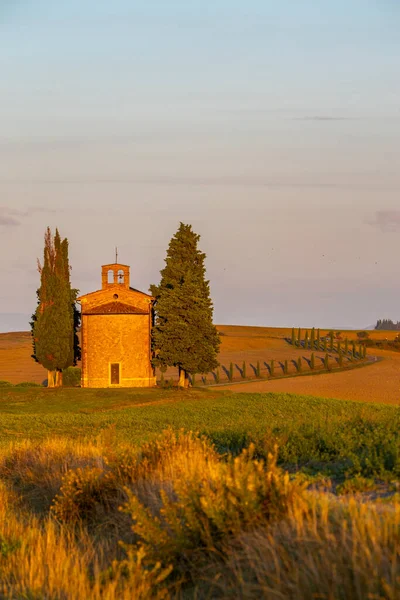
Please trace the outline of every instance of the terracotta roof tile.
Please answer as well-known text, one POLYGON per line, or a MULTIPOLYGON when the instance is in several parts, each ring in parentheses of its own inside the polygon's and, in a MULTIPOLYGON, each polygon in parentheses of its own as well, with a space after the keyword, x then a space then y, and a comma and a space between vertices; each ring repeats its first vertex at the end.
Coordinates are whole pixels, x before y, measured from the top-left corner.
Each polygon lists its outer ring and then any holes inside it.
POLYGON ((86 308, 82 307, 82 314, 133 314, 144 315, 148 314, 148 311, 117 301, 115 301, 90 308, 86 308))

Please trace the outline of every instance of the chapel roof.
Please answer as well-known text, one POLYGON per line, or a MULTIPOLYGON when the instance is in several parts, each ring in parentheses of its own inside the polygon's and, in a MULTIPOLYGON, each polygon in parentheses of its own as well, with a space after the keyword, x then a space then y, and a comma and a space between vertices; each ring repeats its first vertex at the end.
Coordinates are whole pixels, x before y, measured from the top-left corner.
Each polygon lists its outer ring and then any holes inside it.
POLYGON ((110 314, 128 314, 147 315, 148 311, 140 308, 129 305, 119 301, 115 301, 107 303, 100 305, 86 308, 82 307, 82 314, 88 315, 93 314, 99 315, 110 314))
MULTIPOLYGON (((147 293, 132 287, 126 288, 124 288, 119 284, 110 284, 106 289, 111 290, 109 289, 113 289, 117 290, 122 288, 122 289, 126 289, 132 292, 135 292, 144 296, 148 298, 153 298, 151 295, 147 293)), ((104 288, 102 289, 96 290, 82 295, 77 298, 77 301, 80 302, 82 298, 84 298, 97 294, 101 293, 105 291, 104 288)))

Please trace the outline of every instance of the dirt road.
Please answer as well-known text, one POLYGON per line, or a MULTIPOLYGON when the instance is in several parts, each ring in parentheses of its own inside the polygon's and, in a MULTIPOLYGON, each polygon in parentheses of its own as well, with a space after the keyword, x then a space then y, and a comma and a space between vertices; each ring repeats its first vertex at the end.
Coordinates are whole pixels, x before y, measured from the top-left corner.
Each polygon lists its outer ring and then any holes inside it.
POLYGON ((379 402, 391 404, 397 404, 400 408, 400 353, 374 350, 374 354, 382 356, 384 360, 363 368, 336 373, 266 381, 262 382, 252 382, 235 385, 220 386, 220 389, 231 389, 237 392, 284 392, 367 402, 379 402))

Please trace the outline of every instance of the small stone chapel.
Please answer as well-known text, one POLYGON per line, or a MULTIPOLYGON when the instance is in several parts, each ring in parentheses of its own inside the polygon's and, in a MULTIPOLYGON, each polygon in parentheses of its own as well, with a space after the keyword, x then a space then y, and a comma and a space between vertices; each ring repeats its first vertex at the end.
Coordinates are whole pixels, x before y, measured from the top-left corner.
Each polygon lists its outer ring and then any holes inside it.
POLYGON ((128 387, 150 387, 156 385, 155 373, 151 363, 151 333, 154 297, 130 287, 130 267, 117 262, 102 266, 102 289, 78 297, 81 307, 82 387, 89 388, 128 387))

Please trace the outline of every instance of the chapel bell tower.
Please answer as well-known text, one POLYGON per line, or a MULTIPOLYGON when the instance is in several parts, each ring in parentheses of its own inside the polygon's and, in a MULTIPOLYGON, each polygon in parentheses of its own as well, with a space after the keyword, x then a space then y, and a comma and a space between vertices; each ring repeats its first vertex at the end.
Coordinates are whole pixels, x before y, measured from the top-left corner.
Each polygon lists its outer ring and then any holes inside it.
POLYGON ((109 387, 148 387, 156 385, 155 373, 151 363, 151 333, 154 297, 130 287, 130 270, 129 266, 118 263, 116 254, 116 262, 101 266, 101 278, 102 286, 100 290, 81 296, 78 300, 81 304, 82 387, 100 388, 109 387))
POLYGON ((130 270, 129 266, 116 263, 111 264, 102 266, 102 290, 106 289, 116 285, 121 286, 127 289, 131 288, 130 287, 130 270))

